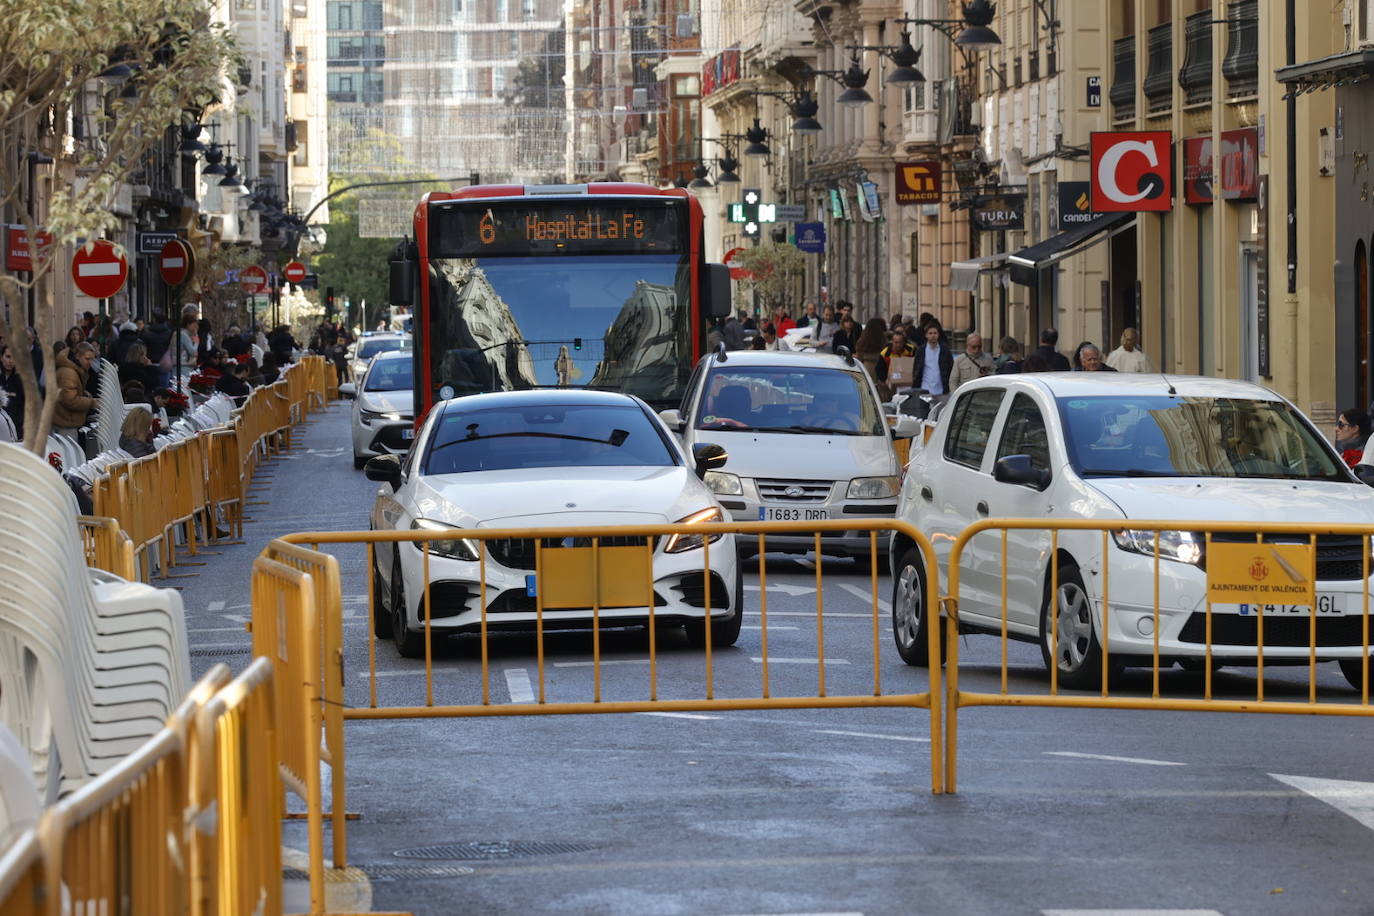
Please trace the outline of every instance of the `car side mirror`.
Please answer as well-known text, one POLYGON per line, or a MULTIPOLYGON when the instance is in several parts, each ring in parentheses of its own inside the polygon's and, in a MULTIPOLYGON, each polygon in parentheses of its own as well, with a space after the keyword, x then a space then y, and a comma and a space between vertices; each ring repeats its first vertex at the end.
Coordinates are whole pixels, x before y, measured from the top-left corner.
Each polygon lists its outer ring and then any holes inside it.
POLYGON ((706 271, 706 291, 708 296, 706 312, 708 318, 723 318, 729 316, 733 307, 730 268, 723 264, 709 263, 705 265, 706 271))
POLYGON ((343 398, 351 400, 356 398, 356 384, 352 382, 343 382, 338 387, 339 395, 343 398))
POLYGON ((670 429, 676 432, 681 432, 684 426, 680 411, 676 409, 666 409, 659 412, 658 416, 670 429))
POLYGON ((698 443, 693 446, 692 452, 696 475, 703 479, 707 471, 719 469, 726 464, 728 454, 723 446, 712 443, 698 443))
POLYGON ((997 460, 993 469, 993 476, 998 482, 1026 486, 1042 491, 1050 484, 1051 476, 1048 470, 1038 469, 1033 466, 1030 456, 1023 454, 1019 455, 1009 455, 997 460))
POLYGON ((374 457, 368 460, 364 466, 365 477, 370 480, 388 483, 392 486, 393 490, 399 487, 402 475, 401 458, 397 455, 388 454, 374 457))
POLYGON ((898 414, 894 419, 891 429, 893 438, 897 439, 912 438, 916 436, 924 425, 922 421, 916 417, 904 414, 898 414))

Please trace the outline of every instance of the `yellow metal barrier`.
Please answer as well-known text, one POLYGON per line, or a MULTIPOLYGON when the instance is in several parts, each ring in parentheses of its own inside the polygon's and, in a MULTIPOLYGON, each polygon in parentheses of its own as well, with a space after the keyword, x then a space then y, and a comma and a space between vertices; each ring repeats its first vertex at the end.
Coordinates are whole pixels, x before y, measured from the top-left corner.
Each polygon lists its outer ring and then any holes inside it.
POLYGON ((281 849, 282 795, 276 767, 278 747, 271 682, 272 666, 266 658, 258 658, 241 674, 212 697, 197 711, 191 755, 193 778, 191 809, 195 833, 190 846, 196 898, 192 912, 198 916, 239 916, 251 913, 277 914, 281 912, 282 874, 281 849))
MULTIPOLYGON (((659 698, 653 565, 656 537, 703 534, 703 525, 676 525, 541 529, 467 529, 451 532, 315 532, 296 534, 270 543, 254 565, 253 626, 254 650, 272 658, 282 745, 282 770, 287 784, 308 803, 312 886, 324 886, 323 805, 319 774, 321 761, 334 761, 332 809, 336 868, 345 864, 344 822, 343 721, 366 719, 510 716, 681 711, 819 708, 913 708, 929 710, 931 792, 943 791, 940 641, 928 640, 929 685, 921 692, 884 692, 881 661, 889 627, 878 596, 880 561, 886 553, 886 532, 898 532, 921 551, 930 570, 935 558, 926 536, 907 524, 885 519, 855 519, 834 522, 730 523, 709 525, 710 533, 758 537, 760 589, 757 608, 742 607, 740 613, 757 614, 762 630, 760 682, 757 696, 721 697, 715 687, 715 654, 710 639, 703 640, 701 696, 693 699, 659 698), (448 706, 435 701, 435 631, 427 613, 424 624, 425 705, 385 707, 378 702, 375 635, 368 626, 369 701, 366 707, 346 706, 342 690, 343 626, 336 560, 317 551, 325 544, 367 544, 369 568, 378 545, 421 543, 427 568, 431 543, 462 538, 477 542, 480 562, 481 703, 448 706), (767 573, 764 560, 768 535, 812 535, 819 555, 823 531, 856 531, 870 532, 871 690, 837 695, 825 680, 826 613, 821 564, 817 564, 815 630, 818 671, 814 694, 779 697, 769 677, 767 573), (491 702, 486 571, 488 541, 509 539, 535 542, 537 701, 529 704, 499 704, 491 702), (591 699, 584 701, 552 701, 545 690, 545 612, 590 601, 593 655, 591 699), (647 618, 648 676, 642 699, 608 700, 602 696, 602 605, 622 606, 636 588, 647 618), (569 537, 583 539, 591 546, 555 549, 542 546, 569 537), (611 583, 601 573, 613 568, 626 576, 611 583), (576 552, 582 567, 562 561, 576 552)), ((710 544, 703 551, 704 619, 710 619, 710 544)), ((927 582, 927 607, 937 605, 938 588, 934 575, 927 582)), ((369 586, 369 611, 375 616, 377 597, 369 586)), ((426 574, 425 607, 433 607, 426 574)))
MULTIPOLYGON (((940 601, 946 636, 946 733, 945 792, 956 791, 958 712, 962 706, 1024 706, 1374 716, 1369 700, 1370 650, 1370 590, 1357 584, 1362 606, 1327 617, 1327 621, 1359 619, 1359 637, 1341 645, 1362 646, 1359 659, 1346 659, 1360 690, 1358 703, 1319 696, 1316 668, 1323 649, 1317 613, 1307 604, 1305 639, 1297 640, 1294 627, 1271 622, 1271 640, 1266 644, 1265 630, 1271 598, 1256 601, 1253 643, 1237 629, 1222 642, 1215 628, 1220 619, 1240 616, 1213 611, 1213 595, 1229 595, 1210 579, 1193 597, 1202 613, 1201 640, 1175 649, 1161 649, 1161 630, 1170 621, 1161 611, 1160 533, 1190 532, 1202 538, 1198 560, 1211 557, 1215 568, 1237 546, 1265 561, 1240 572, 1242 594, 1280 567, 1304 588, 1284 606, 1300 607, 1315 600, 1319 537, 1356 537, 1362 566, 1361 583, 1369 581, 1372 526, 1158 521, 1106 521, 1031 519, 985 519, 966 528, 952 544, 946 569, 948 595, 940 601), (1016 570, 1024 580, 1027 550, 1009 566, 1009 532, 1044 532, 1029 553, 1048 564, 1036 613, 1041 619, 1039 640, 1055 647, 1046 692, 1014 692, 1010 689, 1008 660, 1009 626, 1008 569, 1016 570), (961 690, 958 628, 948 623, 958 613, 972 540, 982 534, 977 562, 983 571, 998 570, 1000 615, 978 625, 1000 636, 1000 688, 996 693, 961 690), (1096 654, 1096 692, 1063 692, 1060 686, 1061 614, 1068 609, 1059 587, 1071 581, 1079 588, 1090 620, 1091 638, 1084 659, 1096 654), (1136 623, 1139 636, 1151 639, 1150 651, 1131 653, 1127 662, 1152 669, 1150 696, 1125 696, 1111 693, 1112 673, 1123 664, 1122 654, 1112 657, 1112 631, 1129 615, 1136 623), (1151 563, 1153 582, 1151 594, 1133 593, 1124 601, 1112 593, 1112 565, 1130 554, 1112 543, 1113 532, 1146 532, 1152 552, 1137 558, 1151 563), (1307 695, 1305 702, 1265 698, 1265 662, 1306 663, 1307 695), (1254 699, 1220 699, 1213 693, 1215 665, 1228 662, 1257 669, 1254 699), (1180 659, 1202 668, 1203 695, 1163 696, 1160 671, 1180 659), (1087 576, 1060 571, 1086 563, 1087 576), (1049 595, 1056 596, 1055 613, 1049 613, 1049 595)), ((1169 613, 1200 613, 1185 607, 1169 613)), ((1341 632, 1349 638, 1349 624, 1341 632)))
POLYGON ((58 903, 47 898, 48 881, 46 865, 37 829, 31 828, 22 833, 0 857, 0 916, 39 916, 59 913, 58 903))
POLYGON ((78 524, 88 567, 101 569, 128 580, 136 580, 137 574, 132 541, 119 527, 118 522, 113 518, 89 516, 79 516, 78 524))

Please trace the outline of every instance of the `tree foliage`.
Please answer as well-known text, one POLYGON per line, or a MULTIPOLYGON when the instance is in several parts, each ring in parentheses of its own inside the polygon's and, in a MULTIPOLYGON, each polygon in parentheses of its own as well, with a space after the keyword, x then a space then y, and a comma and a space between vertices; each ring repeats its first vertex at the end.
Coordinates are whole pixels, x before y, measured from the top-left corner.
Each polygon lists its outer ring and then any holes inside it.
POLYGON ((747 304, 749 293, 755 294, 766 312, 778 304, 787 305, 787 298, 793 289, 795 280, 804 275, 806 263, 805 255, 793 245, 768 241, 756 247, 746 248, 734 256, 732 264, 743 269, 745 274, 736 287, 737 297, 747 304))
MULTIPOLYGON (((0 297, 18 303, 26 289, 41 282, 57 263, 67 264, 71 243, 97 237, 119 225, 112 206, 119 190, 167 131, 180 123, 184 109, 213 106, 224 90, 224 75, 236 56, 233 37, 223 25, 211 22, 212 0, 0 0, 0 189, 0 201, 27 231, 34 270, 26 280, 9 273, 0 273, 0 297), (43 161, 50 183, 41 212, 31 216, 27 204, 28 175, 34 160, 43 161), (108 79, 115 64, 129 77, 123 88, 108 79), (52 234, 55 244, 43 250, 38 247, 39 230, 52 234)), ((49 385, 47 402, 41 401, 26 347, 14 354, 26 392, 25 445, 41 452, 50 426, 57 386, 49 385)), ((36 311, 35 328, 43 345, 54 339, 56 306, 48 295, 36 311)), ((0 315, 0 337, 15 338, 0 315)))

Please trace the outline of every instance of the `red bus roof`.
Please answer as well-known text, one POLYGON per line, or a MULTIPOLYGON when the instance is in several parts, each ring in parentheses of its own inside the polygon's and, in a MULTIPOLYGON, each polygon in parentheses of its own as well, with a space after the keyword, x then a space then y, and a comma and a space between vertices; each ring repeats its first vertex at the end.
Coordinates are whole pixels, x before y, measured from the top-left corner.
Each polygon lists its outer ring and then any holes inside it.
POLYGON ((465 187, 452 191, 429 191, 424 196, 421 202, 435 202, 451 200, 505 197, 572 197, 591 195, 668 196, 684 198, 689 196, 685 188, 660 188, 646 184, 630 182, 595 182, 584 184, 560 185, 482 185, 465 187))

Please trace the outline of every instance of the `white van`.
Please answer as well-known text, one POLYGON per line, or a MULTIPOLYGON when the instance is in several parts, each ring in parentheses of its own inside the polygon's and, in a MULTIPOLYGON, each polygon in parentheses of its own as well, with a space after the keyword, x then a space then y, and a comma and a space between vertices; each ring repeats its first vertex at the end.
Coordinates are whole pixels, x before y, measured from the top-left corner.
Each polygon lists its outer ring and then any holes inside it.
MULTIPOLYGON (((894 516, 901 484, 899 463, 892 439, 912 436, 920 429, 920 420, 902 415, 890 429, 872 381, 858 361, 848 357, 813 352, 751 351, 716 352, 702 359, 695 367, 680 409, 660 412, 661 420, 681 435, 689 452, 698 440, 721 444, 729 454, 728 470, 708 472, 704 480, 736 521, 807 521, 894 516)), ((825 552, 866 557, 871 543, 867 531, 838 531, 822 533, 825 552)), ((814 547, 813 535, 768 537, 768 547, 789 552, 806 552, 814 547)), ((746 537, 739 539, 743 548, 757 541, 746 537)))

